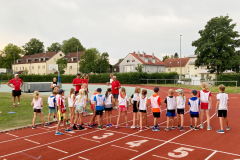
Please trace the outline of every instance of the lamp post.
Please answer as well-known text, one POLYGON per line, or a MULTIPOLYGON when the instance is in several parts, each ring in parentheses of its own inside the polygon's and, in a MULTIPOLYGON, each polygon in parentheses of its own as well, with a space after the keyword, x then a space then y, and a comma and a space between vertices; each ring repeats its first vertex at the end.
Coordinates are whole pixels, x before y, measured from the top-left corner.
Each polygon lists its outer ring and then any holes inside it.
POLYGON ((182 72, 181 59, 181 36, 183 35, 180 35, 180 82, 181 80, 182 72))
POLYGON ((77 47, 77 74, 78 72, 78 45, 77 47))
POLYGON ((173 62, 170 62, 170 73, 171 71, 171 63, 173 62))

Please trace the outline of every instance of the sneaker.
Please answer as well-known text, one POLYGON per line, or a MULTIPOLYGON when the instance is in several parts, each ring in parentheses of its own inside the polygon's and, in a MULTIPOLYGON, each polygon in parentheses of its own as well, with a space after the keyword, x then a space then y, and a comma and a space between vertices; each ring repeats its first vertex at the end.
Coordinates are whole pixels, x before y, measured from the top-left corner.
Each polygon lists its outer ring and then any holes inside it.
POLYGON ((93 126, 97 126, 99 125, 94 123, 93 126))
POLYGON ((72 123, 66 122, 66 125, 68 125, 72 123))
POLYGON ((208 125, 207 130, 211 130, 213 129, 209 126, 208 125))
POLYGON ((73 130, 70 129, 65 129, 65 132, 69 132, 73 130))
POLYGON ((152 131, 159 131, 161 130, 156 127, 153 127, 152 131))
POLYGON ((55 135, 63 135, 63 133, 62 133, 58 131, 59 132, 55 132, 55 135))
POLYGON ((219 133, 223 133, 221 134, 225 133, 224 130, 218 130, 215 132, 219 133))
POLYGON ((20 104, 17 105, 20 106, 20 104))
POLYGON ((230 130, 230 127, 228 126, 227 125, 226 130, 230 130))
POLYGON ((36 125, 34 128, 32 125, 32 129, 36 129, 36 125))
POLYGON ((199 129, 196 125, 194 129, 195 130, 199 130, 199 129))
POLYGON ((182 127, 180 127, 180 131, 184 131, 186 130, 182 127))
POLYGON ((145 128, 150 128, 150 126, 148 125, 146 125, 145 128))
POLYGON ((93 129, 96 128, 92 125, 90 125, 89 128, 93 129))
POLYGON ((85 129, 82 125, 81 127, 80 125, 79 130, 81 130, 85 129))
POLYGON ((193 127, 194 126, 190 125, 190 129, 193 129, 193 127))
POLYGON ((139 124, 138 126, 137 124, 137 128, 140 128, 139 124))
POLYGON ((173 130, 177 130, 176 129, 174 126, 170 128, 173 130))
POLYGON ((99 125, 101 126, 102 129, 103 127, 103 125, 99 125))
POLYGON ((165 131, 169 131, 169 128, 167 127, 166 126, 165 131))
POLYGON ((53 121, 57 121, 57 118, 53 118, 53 121))
POLYGON ((111 127, 107 124, 106 127, 107 128, 111 127))
POLYGON ((203 129, 204 128, 203 124, 200 124, 200 129, 203 129))
POLYGON ((88 103, 89 103, 88 99, 87 102, 88 103))
POLYGON ((139 131, 143 131, 143 129, 141 128, 139 128, 139 131))
POLYGON ((75 130, 77 129, 77 128, 75 124, 73 126, 74 131, 75 130))
POLYGON ((101 129, 102 128, 101 125, 97 127, 97 129, 101 129))
POLYGON ((127 128, 130 126, 127 124, 126 127, 127 128))
POLYGON ((115 129, 118 129, 118 126, 116 126, 115 129))
POLYGON ((110 124, 110 128, 111 127, 114 125, 110 124))
POLYGON ((49 124, 45 124, 47 125, 44 125, 44 127, 49 127, 49 124))
POLYGON ((135 129, 135 126, 131 126, 131 129, 135 129))
POLYGON ((179 124, 178 127, 179 130, 181 128, 179 124))

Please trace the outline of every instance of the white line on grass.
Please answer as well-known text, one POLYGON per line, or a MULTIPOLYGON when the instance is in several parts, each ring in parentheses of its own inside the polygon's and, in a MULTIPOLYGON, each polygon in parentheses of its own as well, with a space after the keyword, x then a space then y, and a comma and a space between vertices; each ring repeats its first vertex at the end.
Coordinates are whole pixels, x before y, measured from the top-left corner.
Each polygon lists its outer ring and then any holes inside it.
POLYGON ((54 150, 62 152, 67 154, 68 152, 60 150, 61 149, 57 149, 49 146, 47 147, 50 148, 54 150))
POLYGON ((20 137, 9 133, 5 133, 7 134, 15 137, 20 137))
POLYGON ((123 147, 122 147, 115 145, 110 145, 118 148, 120 148, 132 151, 137 152, 139 151, 131 149, 123 147))
POLYGON ((25 140, 36 144, 40 144, 40 143, 27 139, 23 139, 25 140))

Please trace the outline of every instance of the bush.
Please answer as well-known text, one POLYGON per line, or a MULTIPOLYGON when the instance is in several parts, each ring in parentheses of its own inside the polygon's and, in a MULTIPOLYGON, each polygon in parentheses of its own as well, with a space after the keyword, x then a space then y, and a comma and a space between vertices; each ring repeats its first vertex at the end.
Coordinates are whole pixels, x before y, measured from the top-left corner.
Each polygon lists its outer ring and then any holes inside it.
MULTIPOLYGON (((240 83, 240 74, 234 73, 236 74, 222 74, 217 76, 217 81, 237 81, 239 87, 240 83)), ((218 82, 214 84, 217 85, 224 84, 226 86, 236 86, 236 82, 230 82, 232 83, 228 82, 218 82)))

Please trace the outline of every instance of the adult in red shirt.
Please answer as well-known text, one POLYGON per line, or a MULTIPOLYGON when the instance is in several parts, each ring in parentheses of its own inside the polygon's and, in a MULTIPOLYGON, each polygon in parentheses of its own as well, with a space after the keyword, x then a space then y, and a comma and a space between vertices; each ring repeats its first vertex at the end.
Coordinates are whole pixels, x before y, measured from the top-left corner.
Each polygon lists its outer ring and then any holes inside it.
POLYGON ((114 98, 115 99, 115 103, 118 109, 118 102, 119 90, 121 87, 120 82, 116 80, 116 76, 113 76, 112 78, 113 80, 111 84, 112 88, 113 99, 114 98))
POLYGON ((11 79, 7 84, 9 87, 13 88, 12 92, 13 102, 13 107, 15 107, 15 99, 17 95, 18 98, 18 106, 20 106, 20 100, 21 92, 21 88, 23 84, 23 81, 19 78, 18 74, 15 74, 15 78, 11 79))
POLYGON ((76 96, 78 94, 80 89, 81 89, 82 81, 81 77, 80 79, 80 75, 78 72, 77 76, 73 81, 73 86, 76 86, 75 93, 76 96))
POLYGON ((87 74, 84 74, 83 78, 82 76, 82 84, 85 84, 83 83, 87 84, 87 92, 88 90, 88 84, 90 79, 88 75, 87 74))

